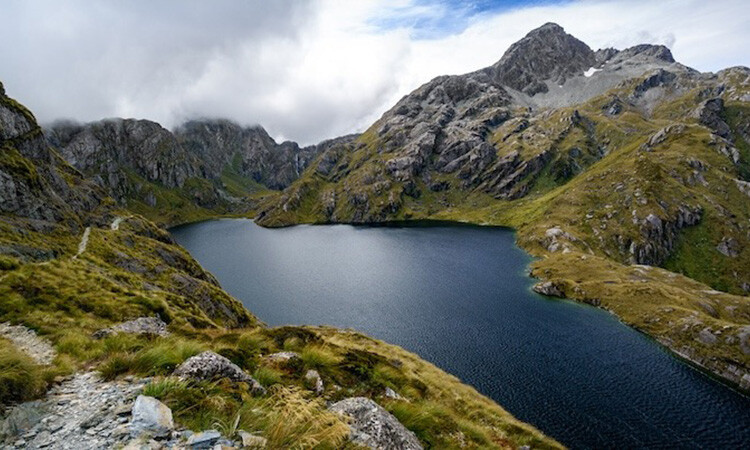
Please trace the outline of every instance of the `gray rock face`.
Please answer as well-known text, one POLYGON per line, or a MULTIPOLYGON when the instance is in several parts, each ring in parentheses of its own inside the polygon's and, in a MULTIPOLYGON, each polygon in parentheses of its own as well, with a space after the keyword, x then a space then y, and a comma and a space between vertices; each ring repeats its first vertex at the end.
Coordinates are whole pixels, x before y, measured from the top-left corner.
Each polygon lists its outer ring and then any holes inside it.
POLYGON ((265 393, 265 389, 256 380, 246 373, 239 367, 226 358, 211 351, 207 351, 192 357, 183 362, 173 373, 174 376, 198 380, 213 380, 223 378, 229 378, 231 381, 248 383, 253 391, 259 394, 265 393))
POLYGON ((172 132, 151 121, 128 119, 111 119, 82 125, 68 122, 57 122, 46 130, 48 142, 59 150, 66 160, 101 186, 105 187, 115 199, 122 203, 131 198, 156 207, 157 199, 149 188, 126 174, 131 172, 146 180, 171 189, 184 189, 200 207, 214 207, 232 198, 224 190, 221 180, 225 170, 260 183, 271 189, 283 189, 296 179, 316 155, 334 142, 343 142, 353 137, 346 137, 303 148, 292 142, 276 143, 260 126, 244 128, 227 120, 204 120, 187 122, 172 132), (205 186, 200 190, 190 188, 186 183, 191 178, 210 180, 209 191, 205 186))
POLYGON ((654 214, 649 214, 646 218, 639 220, 635 218, 640 228, 641 238, 634 240, 626 239, 621 242, 623 251, 630 254, 630 262, 634 264, 659 265, 666 259, 674 248, 679 230, 697 224, 701 219, 704 210, 699 206, 681 205, 671 217, 660 217, 654 214))
POLYGON ((3 154, 0 160, 0 213, 10 214, 20 218, 53 222, 84 217, 101 203, 103 197, 102 193, 89 183, 81 182, 79 175, 51 152, 33 115, 20 105, 2 93, 0 97, 0 144, 3 154), (64 177, 69 177, 70 183, 64 177))
POLYGON ((564 83, 568 77, 581 74, 596 64, 596 58, 594 52, 584 43, 566 33, 558 24, 548 23, 529 33, 522 39, 511 46, 498 63, 489 69, 493 80, 531 96, 549 90, 546 81, 559 85, 564 83))
POLYGON ((168 407, 158 400, 152 397, 140 395, 136 399, 132 411, 132 418, 130 424, 130 432, 132 436, 138 436, 145 433, 148 433, 154 436, 167 436, 174 428, 174 424, 171 411, 168 407))
POLYGON ((328 407, 332 411, 347 416, 351 419, 350 424, 351 433, 350 440, 355 443, 372 449, 385 450, 415 450, 423 448, 415 434, 407 429, 392 415, 372 400, 363 397, 347 398, 328 407))
POLYGON ((283 189, 296 180, 319 152, 336 142, 346 142, 354 137, 347 136, 313 146, 300 148, 298 144, 289 141, 277 144, 261 126, 244 127, 226 120, 202 120, 188 122, 177 128, 174 133, 176 138, 187 151, 195 155, 206 164, 206 178, 218 179, 226 167, 232 167, 236 173, 254 180, 271 189, 283 189))
POLYGON ((117 333, 136 334, 140 334, 156 336, 165 336, 169 334, 166 328, 167 324, 157 317, 142 317, 136 319, 115 325, 111 327, 99 330, 93 334, 93 338, 100 339, 117 333))
POLYGON ((536 292, 543 295, 555 297, 564 298, 565 296, 564 291, 555 283, 551 281, 546 281, 539 283, 535 284, 532 289, 536 292))
MULTIPOLYGON (((125 168, 132 169, 147 180, 157 182, 167 187, 181 187, 188 178, 202 175, 201 163, 195 156, 187 153, 181 148, 173 135, 157 123, 146 120, 122 119, 110 119, 83 125, 61 122, 54 125, 48 130, 47 137, 51 144, 59 149, 64 158, 84 173, 94 173, 102 177, 115 177, 125 168)), ((111 187, 111 180, 101 179, 102 183, 111 187)))
POLYGON ((696 111, 694 115, 698 118, 700 123, 714 131, 717 135, 727 139, 731 139, 731 131, 728 125, 721 116, 724 109, 724 103, 722 98, 713 98, 703 102, 696 111))

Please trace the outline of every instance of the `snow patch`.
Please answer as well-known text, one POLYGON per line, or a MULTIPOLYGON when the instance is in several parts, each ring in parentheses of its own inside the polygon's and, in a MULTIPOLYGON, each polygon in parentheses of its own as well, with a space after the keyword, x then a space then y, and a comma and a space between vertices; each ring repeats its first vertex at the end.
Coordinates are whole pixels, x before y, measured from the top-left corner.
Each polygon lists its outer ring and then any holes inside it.
POLYGON ((588 70, 584 72, 584 76, 586 77, 590 77, 595 73, 601 70, 602 69, 597 69, 593 67, 592 67, 588 69, 588 70))

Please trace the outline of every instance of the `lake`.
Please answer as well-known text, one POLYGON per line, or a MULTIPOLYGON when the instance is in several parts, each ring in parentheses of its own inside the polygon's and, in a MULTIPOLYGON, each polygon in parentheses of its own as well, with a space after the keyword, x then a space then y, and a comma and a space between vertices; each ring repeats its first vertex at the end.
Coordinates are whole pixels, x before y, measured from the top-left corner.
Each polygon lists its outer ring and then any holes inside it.
POLYGON ((526 275, 531 258, 515 245, 512 230, 440 224, 425 226, 299 226, 281 229, 264 229, 245 219, 222 219, 172 228, 173 237, 219 280, 223 287, 268 325, 300 324, 325 325, 353 328, 416 353, 473 386, 518 417, 572 448, 746 448, 750 442, 750 399, 717 382, 677 360, 649 338, 624 325, 606 311, 564 300, 549 299, 529 291, 534 281, 526 275))

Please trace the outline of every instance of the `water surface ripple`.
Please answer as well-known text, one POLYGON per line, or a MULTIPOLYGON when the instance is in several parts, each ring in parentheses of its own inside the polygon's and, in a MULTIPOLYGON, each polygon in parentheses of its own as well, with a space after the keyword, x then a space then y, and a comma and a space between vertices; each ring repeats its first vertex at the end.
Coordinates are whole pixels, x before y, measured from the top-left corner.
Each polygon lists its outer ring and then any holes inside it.
POLYGON ((302 226, 280 229, 264 229, 244 219, 223 219, 174 228, 171 233, 232 294, 268 325, 297 324, 322 324, 353 328, 413 351, 470 384, 518 417, 573 448, 748 448, 750 444, 750 400, 681 363, 647 337, 627 327, 603 310, 567 301, 546 299, 528 290, 533 281, 525 275, 530 257, 514 245, 514 234, 507 229, 454 226, 404 227, 302 226))

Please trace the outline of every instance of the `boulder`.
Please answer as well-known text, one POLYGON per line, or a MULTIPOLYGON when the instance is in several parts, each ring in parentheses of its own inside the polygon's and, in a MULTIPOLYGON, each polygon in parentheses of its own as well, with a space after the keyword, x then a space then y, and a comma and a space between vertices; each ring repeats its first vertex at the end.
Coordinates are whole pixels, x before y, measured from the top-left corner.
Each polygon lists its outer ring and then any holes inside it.
POLYGON ((349 417, 350 434, 349 439, 356 444, 373 449, 392 450, 414 450, 423 448, 415 434, 407 429, 391 414, 372 400, 362 397, 346 398, 328 407, 332 411, 349 417))
POLYGON ((182 378, 198 380, 213 380, 223 378, 227 378, 235 382, 244 382, 249 384, 255 393, 262 394, 266 392, 259 382, 245 372, 239 367, 228 359, 211 351, 206 351, 184 361, 174 372, 173 375, 182 378))
POLYGON ((316 370, 308 370, 305 375, 305 379, 311 386, 313 391, 318 395, 322 394, 324 391, 324 385, 322 380, 319 374, 316 370))
POLYGON ((738 256, 740 252, 740 246, 738 242, 734 238, 728 237, 724 237, 720 243, 716 247, 717 251, 728 257, 732 257, 733 258, 738 256))
POLYGON ((290 363, 301 360, 301 359, 298 353, 289 351, 280 352, 269 355, 265 357, 269 362, 277 364, 285 364, 290 363))
POLYGON ((174 427, 171 409, 155 398, 141 395, 139 395, 134 404, 132 411, 132 417, 130 425, 130 432, 132 436, 137 436, 146 433, 156 436, 165 436, 169 435, 174 427))
POLYGON ((696 338, 699 341, 707 345, 712 345, 716 343, 718 339, 711 330, 710 328, 705 328, 699 332, 696 338))
POLYGON ((165 336, 169 334, 167 330, 167 324, 157 317, 142 317, 136 319, 118 324, 111 327, 96 331, 92 336, 96 339, 101 339, 114 334, 121 333, 158 336, 165 336))
POLYGON ((267 439, 260 436, 257 436, 243 430, 239 430, 237 434, 239 435, 243 448, 258 449, 265 448, 267 445, 267 439))
POLYGON ((387 398, 397 400, 403 400, 404 398, 390 387, 386 387, 384 392, 384 396, 387 398))
POLYGON ((221 435, 218 431, 214 430, 207 430, 202 432, 196 433, 190 436, 187 441, 187 446, 192 449, 207 449, 212 448, 215 443, 221 439, 221 435))

